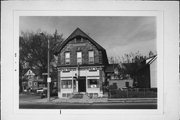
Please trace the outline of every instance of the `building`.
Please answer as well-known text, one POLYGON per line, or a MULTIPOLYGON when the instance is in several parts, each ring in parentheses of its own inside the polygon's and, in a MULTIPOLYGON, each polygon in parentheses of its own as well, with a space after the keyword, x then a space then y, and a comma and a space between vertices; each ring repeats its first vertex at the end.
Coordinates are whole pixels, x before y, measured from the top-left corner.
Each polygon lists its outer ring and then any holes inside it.
POLYGON ((86 93, 91 96, 99 96, 99 97, 103 96, 102 85, 105 80, 105 66, 108 65, 108 61, 107 57, 106 50, 80 29, 78 27, 66 40, 55 49, 55 54, 58 58, 57 69, 58 67, 58 96, 61 97, 68 97, 72 95, 72 94, 81 93, 86 93))
POLYGON ((107 78, 107 80, 109 84, 109 86, 116 86, 118 90, 119 89, 123 90, 121 89, 125 88, 133 87, 133 80, 130 76, 129 72, 127 70, 127 64, 130 65, 128 66, 132 65, 128 63, 125 64, 125 63, 123 64, 110 64, 106 67, 105 71, 107 78))
POLYGON ((28 82, 27 80, 28 84, 27 83, 28 87, 28 88, 35 89, 39 88, 38 87, 38 84, 36 80, 35 82, 35 74, 30 68, 25 74, 26 78, 27 76, 28 82))
POLYGON ((42 78, 40 78, 39 74, 38 76, 38 71, 33 69, 27 69, 27 71, 24 75, 24 79, 25 79, 27 80, 22 83, 23 90, 27 89, 36 90, 39 88, 41 88, 45 87, 45 83, 42 78))
POLYGON ((144 61, 143 60, 142 66, 138 69, 136 73, 136 77, 137 87, 140 88, 157 88, 157 55, 156 55, 154 56, 153 56, 149 58, 144 61))

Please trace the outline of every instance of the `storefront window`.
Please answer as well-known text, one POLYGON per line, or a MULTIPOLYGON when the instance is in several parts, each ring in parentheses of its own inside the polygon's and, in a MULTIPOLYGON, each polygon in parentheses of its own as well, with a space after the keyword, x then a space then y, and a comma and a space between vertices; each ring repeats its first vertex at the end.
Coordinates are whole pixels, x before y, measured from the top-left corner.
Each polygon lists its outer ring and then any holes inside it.
POLYGON ((98 88, 99 87, 98 80, 99 79, 89 79, 88 82, 88 87, 91 88, 98 88))
POLYGON ((72 87, 72 80, 62 80, 61 84, 62 82, 62 88, 65 89, 71 89, 72 87))

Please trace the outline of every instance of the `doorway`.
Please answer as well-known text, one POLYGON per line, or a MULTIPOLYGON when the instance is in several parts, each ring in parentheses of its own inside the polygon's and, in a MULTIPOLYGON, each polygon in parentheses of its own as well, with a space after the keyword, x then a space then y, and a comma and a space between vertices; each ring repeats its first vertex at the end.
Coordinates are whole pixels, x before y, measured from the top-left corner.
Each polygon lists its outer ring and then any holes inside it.
POLYGON ((86 92, 86 77, 79 77, 78 82, 78 92, 86 92))

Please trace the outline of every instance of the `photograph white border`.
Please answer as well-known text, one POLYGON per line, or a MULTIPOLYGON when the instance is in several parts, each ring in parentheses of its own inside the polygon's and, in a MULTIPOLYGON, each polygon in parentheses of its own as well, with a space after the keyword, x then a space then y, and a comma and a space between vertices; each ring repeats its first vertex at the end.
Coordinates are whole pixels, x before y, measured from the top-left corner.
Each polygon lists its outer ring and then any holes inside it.
POLYGON ((177 13, 178 7, 177 2, 134 2, 102 1, 94 2, 86 1, 84 2, 80 1, 74 2, 70 1, 66 2, 62 1, 60 2, 3 2, 2 7, 2 47, 2 88, 2 117, 5 117, 7 120, 16 118, 19 119, 38 119, 43 117, 45 119, 61 119, 59 118, 79 119, 88 116, 88 119, 97 118, 99 116, 104 119, 110 119, 114 118, 121 119, 144 119, 159 120, 167 117, 166 115, 172 117, 178 117, 177 112, 179 108, 177 106, 169 105, 172 101, 176 104, 177 103, 176 99, 169 101, 168 97, 176 98, 178 99, 178 84, 176 80, 178 77, 177 69, 176 67, 178 60, 174 59, 176 62, 171 65, 173 66, 166 65, 166 63, 170 63, 171 57, 176 59, 176 49, 178 55, 178 50, 176 43, 178 39, 177 35, 178 31, 176 25, 178 25, 178 17, 177 13), (157 16, 157 42, 158 64, 157 66, 158 70, 158 109, 104 109, 90 109, 74 110, 62 109, 60 116, 59 110, 53 109, 19 109, 19 83, 18 79, 19 75, 19 34, 19 16, 157 16), (175 112, 169 115, 167 115, 168 107, 172 107, 175 112), (168 78, 173 77, 174 81, 169 81, 168 78), (170 70, 169 68, 175 67, 174 70, 170 70), (167 40, 174 38, 174 41, 167 40), (3 81, 5 77, 8 80, 3 81), (4 25, 8 23, 8 27, 4 25), (164 73, 172 73, 169 75, 164 73), (8 90, 5 86, 9 86, 8 90), (167 91, 167 88, 172 89, 167 91), (168 46, 171 44, 172 48, 168 46), (172 92, 174 94, 169 94, 172 92))

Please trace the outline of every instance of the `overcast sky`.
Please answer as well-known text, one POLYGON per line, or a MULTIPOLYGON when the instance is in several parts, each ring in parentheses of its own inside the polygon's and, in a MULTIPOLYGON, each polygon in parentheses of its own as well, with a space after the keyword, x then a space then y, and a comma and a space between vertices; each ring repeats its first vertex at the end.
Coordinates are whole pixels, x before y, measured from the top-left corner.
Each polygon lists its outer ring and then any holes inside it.
POLYGON ((138 51, 143 55, 147 55, 150 50, 154 52, 156 52, 156 17, 147 17, 129 16, 109 17, 89 16, 91 17, 85 16, 79 16, 73 17, 75 16, 67 17, 47 17, 30 16, 26 17, 20 17, 20 31, 26 32, 27 31, 32 32, 30 31, 36 32, 40 30, 49 33, 54 33, 55 29, 57 29, 58 33, 63 34, 63 37, 66 38, 78 27, 86 33, 93 39, 106 49, 108 57, 113 56, 118 57, 116 56, 121 56, 125 53, 129 53, 132 52, 134 53, 138 51))

